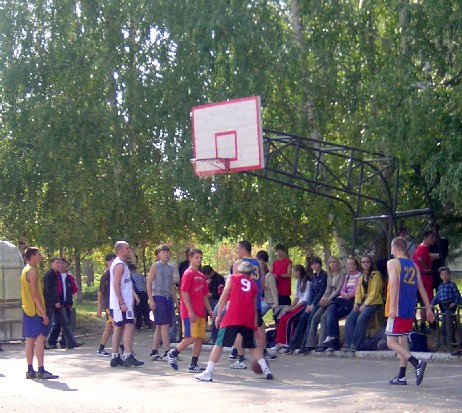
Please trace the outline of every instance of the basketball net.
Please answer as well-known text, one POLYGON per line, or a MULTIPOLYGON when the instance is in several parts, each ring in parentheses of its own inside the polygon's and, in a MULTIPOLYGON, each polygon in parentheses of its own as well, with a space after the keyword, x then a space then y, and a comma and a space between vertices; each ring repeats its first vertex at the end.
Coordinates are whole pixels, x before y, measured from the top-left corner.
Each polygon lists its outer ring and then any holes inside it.
POLYGON ((201 179, 209 179, 215 175, 224 173, 229 172, 230 164, 229 159, 223 158, 209 158, 207 159, 191 159, 191 162, 194 166, 195 174, 201 179))

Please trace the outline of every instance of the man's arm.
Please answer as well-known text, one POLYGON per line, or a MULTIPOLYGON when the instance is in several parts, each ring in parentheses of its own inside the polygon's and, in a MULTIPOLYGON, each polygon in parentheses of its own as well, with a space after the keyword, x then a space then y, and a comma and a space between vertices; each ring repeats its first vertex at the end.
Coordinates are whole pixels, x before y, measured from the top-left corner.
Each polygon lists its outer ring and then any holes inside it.
POLYGON ((155 309, 155 303, 153 297, 152 287, 152 283, 155 278, 157 266, 153 263, 150 269, 148 276, 146 287, 147 288, 148 300, 150 308, 153 312, 155 309))
POLYGON ((36 307, 38 312, 42 314, 43 322, 45 325, 49 325, 49 320, 45 310, 42 305, 38 289, 38 274, 36 268, 31 268, 27 273, 26 277, 28 280, 30 285, 32 298, 36 307))
POLYGON ((192 307, 189 293, 186 291, 181 291, 181 298, 186 307, 188 311, 188 319, 189 317, 191 323, 195 323, 197 319, 197 317, 192 307))
POLYGON ((114 268, 113 272, 114 280, 113 282, 114 288, 115 293, 118 300, 119 306, 121 311, 125 312, 128 311, 128 308, 123 300, 122 294, 121 293, 121 289, 120 285, 123 274, 124 269, 124 265, 122 264, 117 264, 114 268))
POLYGON ((424 286, 421 278, 420 271, 416 267, 417 286, 422 300, 425 306, 427 319, 430 323, 434 321, 435 320, 435 316, 430 305, 429 299, 424 286))

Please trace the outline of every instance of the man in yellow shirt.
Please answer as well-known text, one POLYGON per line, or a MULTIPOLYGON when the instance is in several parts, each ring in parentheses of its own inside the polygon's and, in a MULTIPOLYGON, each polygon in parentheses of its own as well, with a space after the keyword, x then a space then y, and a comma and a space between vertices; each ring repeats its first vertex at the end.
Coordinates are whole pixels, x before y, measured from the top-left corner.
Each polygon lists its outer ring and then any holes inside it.
POLYGON ((28 366, 28 370, 26 374, 26 379, 54 379, 60 377, 49 372, 44 369, 44 346, 48 330, 49 319, 46 314, 42 288, 36 267, 40 262, 42 258, 38 248, 30 247, 25 252, 26 266, 23 268, 20 281, 21 285, 21 296, 23 312, 23 336, 26 340, 26 359, 28 366), (38 372, 34 371, 33 367, 34 347, 38 365, 38 372))

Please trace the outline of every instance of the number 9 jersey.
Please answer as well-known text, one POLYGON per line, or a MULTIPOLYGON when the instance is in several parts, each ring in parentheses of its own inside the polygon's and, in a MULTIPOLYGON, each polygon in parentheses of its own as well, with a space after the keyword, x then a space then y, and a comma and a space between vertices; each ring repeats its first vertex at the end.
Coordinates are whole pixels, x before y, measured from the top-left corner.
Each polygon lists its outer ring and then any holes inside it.
POLYGON ((227 310, 220 327, 235 326, 244 326, 256 330, 256 313, 255 298, 258 293, 258 288, 256 283, 248 277, 241 274, 232 274, 229 279, 230 283, 230 288, 228 298, 229 301, 227 310))

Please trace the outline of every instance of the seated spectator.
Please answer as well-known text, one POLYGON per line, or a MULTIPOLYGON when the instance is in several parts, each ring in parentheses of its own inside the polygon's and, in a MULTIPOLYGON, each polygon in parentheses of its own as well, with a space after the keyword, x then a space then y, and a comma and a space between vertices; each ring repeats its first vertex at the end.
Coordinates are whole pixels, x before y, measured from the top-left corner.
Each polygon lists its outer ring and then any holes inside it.
POLYGON ((343 351, 350 351, 354 352, 359 349, 360 344, 366 335, 368 323, 371 318, 377 311, 381 309, 383 305, 382 288, 382 278, 380 273, 376 271, 371 257, 367 256, 363 256, 361 260, 362 275, 360 276, 356 290, 353 310, 349 313, 345 326, 345 337, 343 351))
POLYGON ((434 309, 436 305, 439 305, 441 313, 443 313, 442 330, 443 339, 446 343, 452 337, 446 337, 446 322, 451 322, 452 314, 454 314, 458 306, 461 302, 461 295, 455 283, 451 281, 451 270, 447 267, 441 267, 438 271, 443 282, 439 286, 436 294, 431 303, 432 309, 434 309))
POLYGON ((293 275, 296 280, 296 290, 295 297, 293 302, 284 315, 280 318, 276 333, 276 346, 271 350, 277 350, 287 346, 291 338, 297 322, 306 306, 309 299, 310 287, 310 282, 306 273, 305 267, 300 264, 296 264, 293 270, 293 275))
POLYGON ((339 320, 347 316, 352 311, 354 303, 356 288, 361 274, 358 269, 360 267, 357 259, 353 257, 348 257, 346 265, 347 273, 339 297, 333 300, 327 309, 326 315, 327 319, 327 336, 322 345, 329 351, 340 350, 340 341, 339 320))
POLYGON ((327 272, 328 276, 327 281, 327 287, 323 296, 320 301, 320 305, 305 333, 303 344, 300 349, 299 354, 315 349, 317 345, 316 337, 319 323, 321 323, 321 330, 319 336, 319 347, 326 336, 326 320, 325 313, 328 307, 333 300, 338 297, 343 286, 345 276, 341 271, 341 267, 339 259, 334 256, 329 258, 328 263, 328 268, 327 272))
POLYGON ((327 284, 327 275, 326 271, 322 269, 322 260, 318 257, 313 257, 311 260, 311 267, 313 271, 313 274, 311 278, 310 295, 305 309, 300 317, 294 334, 289 343, 289 349, 294 350, 299 348, 302 344, 307 327, 310 325, 312 318, 318 309, 320 300, 325 292, 327 284))

